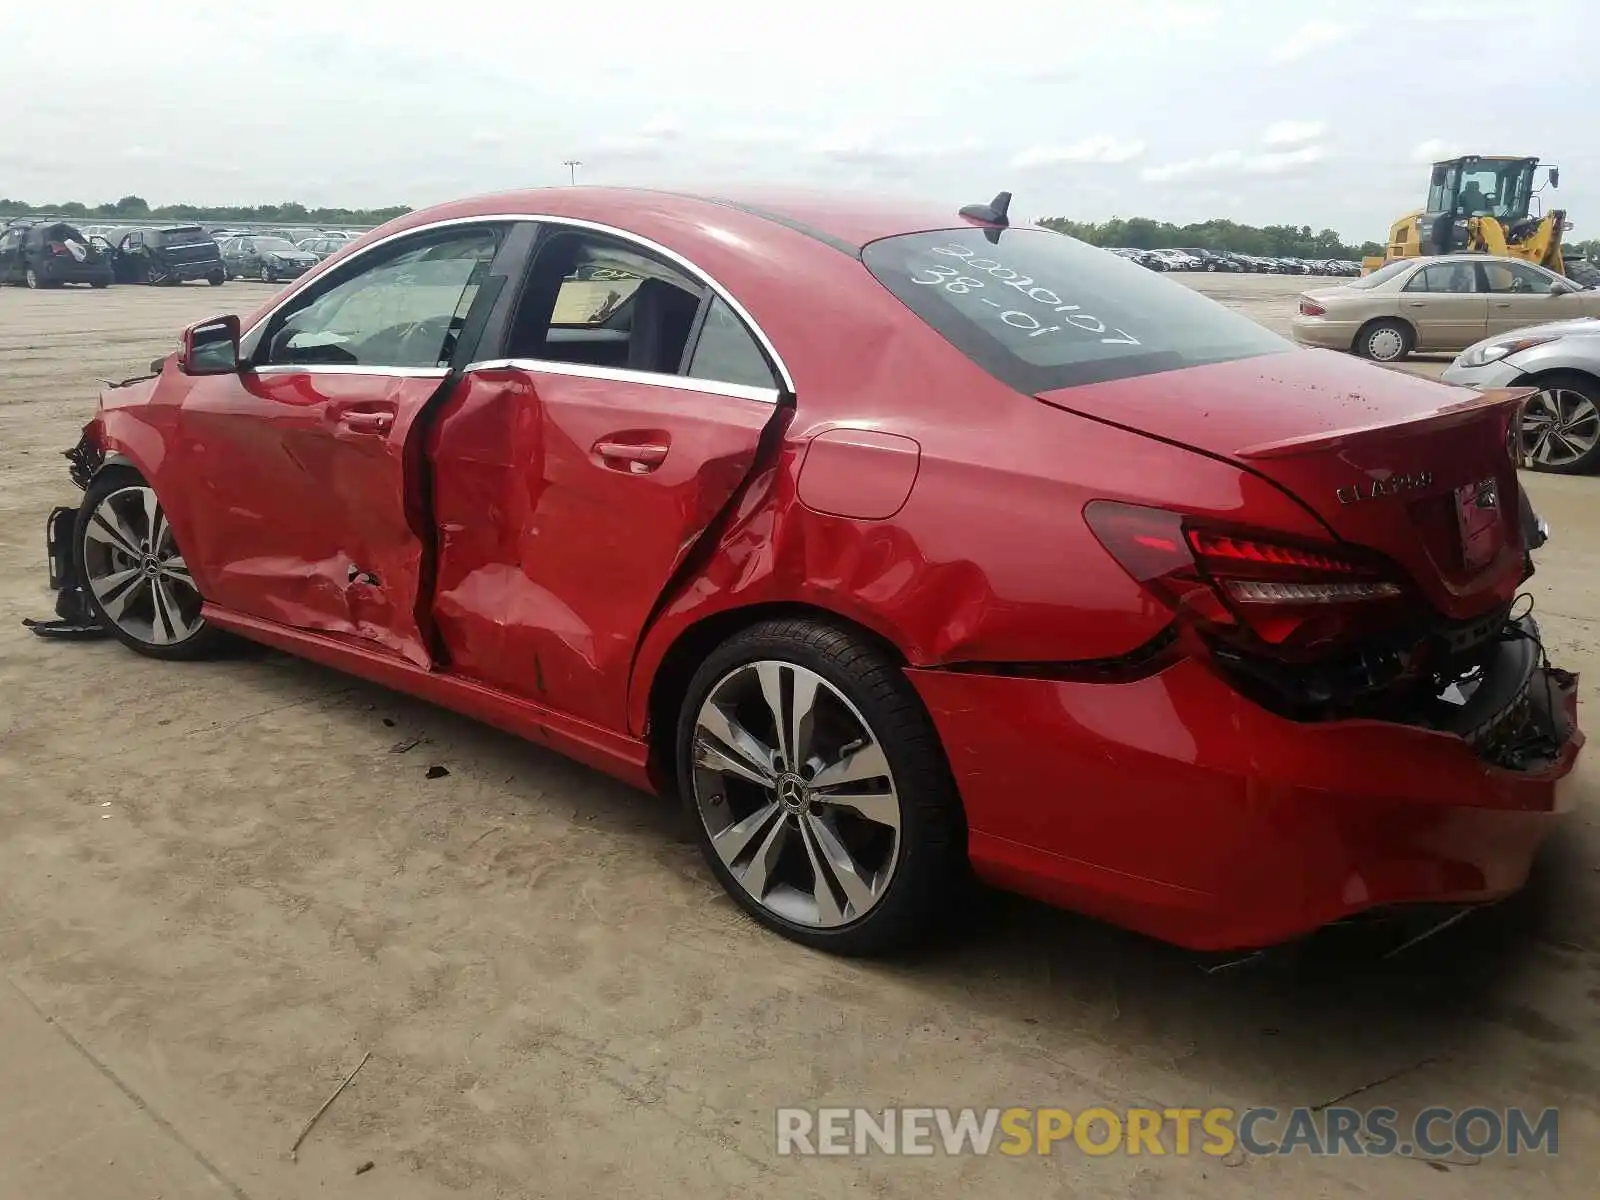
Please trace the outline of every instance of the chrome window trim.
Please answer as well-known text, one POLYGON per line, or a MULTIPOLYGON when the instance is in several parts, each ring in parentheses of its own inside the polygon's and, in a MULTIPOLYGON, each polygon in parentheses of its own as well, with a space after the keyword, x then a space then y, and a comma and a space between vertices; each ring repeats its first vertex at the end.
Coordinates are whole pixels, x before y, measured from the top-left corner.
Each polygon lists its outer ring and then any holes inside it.
POLYGON ((473 362, 464 369, 466 373, 503 369, 511 369, 581 378, 640 384, 718 395, 777 405, 782 394, 777 388, 764 388, 699 378, 593 365, 523 358, 507 358, 473 362))
POLYGON ((299 364, 289 363, 247 368, 248 373, 259 376, 270 376, 291 374, 354 375, 371 375, 406 378, 445 378, 451 370, 447 367, 409 367, 368 364, 299 364))
MULTIPOLYGON (((584 219, 548 214, 512 212, 443 219, 411 227, 386 236, 366 246, 340 262, 338 269, 342 270, 373 252, 399 239, 436 230, 459 226, 523 221, 582 229, 629 241, 673 263, 704 284, 736 313, 754 335, 776 368, 784 391, 792 396, 795 392, 793 377, 771 340, 743 305, 718 281, 680 254, 644 236, 612 226, 584 219)), ((304 285, 289 290, 240 336, 242 342, 264 327, 284 307, 297 297, 304 285)), ((544 364, 537 369, 546 369, 551 364, 544 364)), ((651 376, 652 381, 663 377, 651 376)))

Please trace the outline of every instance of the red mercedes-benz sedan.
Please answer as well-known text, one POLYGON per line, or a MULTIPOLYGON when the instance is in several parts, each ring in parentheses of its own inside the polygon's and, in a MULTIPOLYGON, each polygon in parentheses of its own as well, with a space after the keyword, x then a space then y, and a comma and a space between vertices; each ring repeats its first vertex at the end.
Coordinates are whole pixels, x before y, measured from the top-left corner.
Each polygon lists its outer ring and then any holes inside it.
POLYGON ((1573 676, 1549 664, 1519 593, 1542 532, 1518 484, 1514 419, 1523 393, 1456 389, 1289 343, 1187 288, 1069 237, 1009 224, 1006 194, 958 212, 824 196, 755 203, 627 189, 564 188, 478 198, 410 214, 352 243, 249 316, 194 325, 153 376, 108 389, 71 458, 84 501, 50 518, 59 632, 107 632, 154 658, 193 659, 238 634, 483 718, 641 786, 684 795, 715 876, 757 920, 801 942, 845 953, 882 952, 932 928, 964 872, 1194 948, 1264 946, 1380 905, 1494 900, 1520 887, 1581 747, 1573 676))

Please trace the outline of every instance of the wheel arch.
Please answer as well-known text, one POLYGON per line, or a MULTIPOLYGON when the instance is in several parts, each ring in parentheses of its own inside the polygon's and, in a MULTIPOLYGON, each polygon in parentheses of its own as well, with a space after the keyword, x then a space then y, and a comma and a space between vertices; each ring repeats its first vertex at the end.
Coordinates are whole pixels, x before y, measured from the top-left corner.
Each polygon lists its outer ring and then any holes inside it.
POLYGON ((643 731, 648 753, 647 770, 654 785, 664 795, 677 791, 677 749, 675 742, 678 710, 698 666, 715 647, 744 630, 767 620, 805 618, 826 622, 866 640, 886 654, 898 666, 907 666, 908 658, 890 639, 859 621, 828 608, 801 601, 767 601, 725 609, 701 617, 678 632, 662 656, 650 678, 646 695, 646 725, 643 731))
POLYGON ((1409 340, 1410 349, 1414 350, 1418 340, 1416 325, 1406 317, 1398 315, 1372 317, 1363 322, 1353 336, 1350 349, 1352 353, 1359 353, 1359 348, 1371 329, 1377 324, 1394 324, 1403 328, 1409 340))

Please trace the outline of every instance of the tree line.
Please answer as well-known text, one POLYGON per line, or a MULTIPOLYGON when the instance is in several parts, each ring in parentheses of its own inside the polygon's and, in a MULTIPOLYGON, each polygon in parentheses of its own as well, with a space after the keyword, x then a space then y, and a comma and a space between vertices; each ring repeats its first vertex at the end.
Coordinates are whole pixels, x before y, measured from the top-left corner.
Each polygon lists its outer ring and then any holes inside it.
POLYGON ((1077 222, 1059 216, 1041 219, 1038 224, 1097 246, 1110 246, 1152 249, 1192 247, 1268 257, 1357 260, 1365 255, 1382 254, 1385 246, 1378 242, 1346 243, 1337 231, 1327 228, 1315 233, 1310 226, 1271 225, 1259 228, 1220 218, 1182 226, 1147 218, 1113 218, 1104 222, 1077 222))
POLYGON ((152 206, 142 197, 129 194, 114 202, 92 205, 76 202, 46 205, 32 205, 23 201, 0 198, 0 219, 22 216, 57 216, 73 219, 135 220, 169 220, 191 222, 280 222, 286 224, 342 224, 362 226, 382 224, 413 210, 408 206, 400 205, 370 209, 327 207, 312 208, 296 202, 250 206, 215 206, 180 204, 152 206))

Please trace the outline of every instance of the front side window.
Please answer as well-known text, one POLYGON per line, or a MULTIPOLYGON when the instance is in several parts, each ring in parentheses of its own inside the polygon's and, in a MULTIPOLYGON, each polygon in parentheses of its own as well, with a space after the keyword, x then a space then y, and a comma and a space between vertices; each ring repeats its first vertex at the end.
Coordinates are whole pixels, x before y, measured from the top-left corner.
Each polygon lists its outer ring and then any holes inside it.
POLYGON ((357 260, 353 273, 295 303, 275 320, 259 365, 302 364, 413 368, 433 368, 448 364, 456 338, 499 245, 500 232, 492 228, 474 228, 408 240, 369 259, 357 260))
POLYGON ((1008 386, 1029 394, 1072 386, 1287 351, 1293 344, 1188 287, 1065 235, 1038 229, 987 230, 968 228, 887 237, 865 246, 862 260, 878 281, 956 348, 1008 386))
POLYGON ((1526 264, 1498 262, 1483 262, 1482 267, 1489 292, 1497 294, 1549 295, 1555 286, 1555 277, 1526 264))

